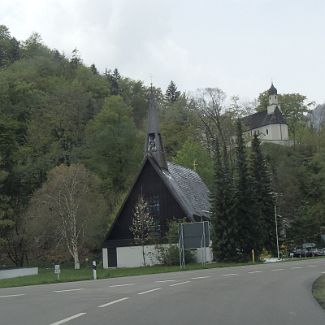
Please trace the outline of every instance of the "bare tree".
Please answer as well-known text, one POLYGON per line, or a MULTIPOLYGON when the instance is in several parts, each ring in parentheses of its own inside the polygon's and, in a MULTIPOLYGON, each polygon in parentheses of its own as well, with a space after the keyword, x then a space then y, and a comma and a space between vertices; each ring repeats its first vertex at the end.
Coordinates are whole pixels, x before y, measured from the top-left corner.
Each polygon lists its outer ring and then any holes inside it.
POLYGON ((149 241, 152 228, 154 225, 153 219, 150 215, 148 209, 147 203, 142 196, 140 196, 135 206, 135 208, 132 223, 130 230, 133 235, 135 243, 142 245, 143 264, 146 266, 145 252, 144 248, 145 244, 149 241))
MULTIPOLYGON (((73 165, 69 166, 61 165, 49 172, 48 177, 48 181, 43 185, 41 189, 34 194, 31 206, 31 219, 33 224, 39 227, 35 232, 38 236, 35 236, 35 240, 42 243, 52 241, 58 244, 63 243, 70 254, 73 257, 75 269, 80 269, 79 253, 84 244, 86 237, 104 225, 103 218, 103 212, 104 200, 97 190, 97 179, 82 165, 73 165)), ((96 236, 101 237, 101 230, 96 236)))

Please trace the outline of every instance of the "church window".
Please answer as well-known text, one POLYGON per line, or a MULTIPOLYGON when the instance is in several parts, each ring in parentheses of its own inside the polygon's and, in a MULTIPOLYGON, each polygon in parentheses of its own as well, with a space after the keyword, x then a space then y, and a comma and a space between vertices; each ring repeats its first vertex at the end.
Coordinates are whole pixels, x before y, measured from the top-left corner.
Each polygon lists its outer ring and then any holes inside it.
POLYGON ((266 129, 266 133, 268 136, 268 129, 266 129))
POLYGON ((160 206, 159 195, 154 195, 150 197, 148 201, 148 208, 150 216, 154 219, 153 220, 154 224, 153 229, 154 232, 159 232, 160 230, 160 206))

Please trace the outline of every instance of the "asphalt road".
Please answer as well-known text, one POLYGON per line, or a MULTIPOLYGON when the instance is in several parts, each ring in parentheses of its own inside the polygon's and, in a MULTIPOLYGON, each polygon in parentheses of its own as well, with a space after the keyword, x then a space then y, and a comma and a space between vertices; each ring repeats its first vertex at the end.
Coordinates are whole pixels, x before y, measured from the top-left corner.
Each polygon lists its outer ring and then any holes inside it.
POLYGON ((232 268, 213 269, 111 279, 14 288, 0 289, 0 325, 22 324, 27 325, 49 324, 53 325, 66 324, 78 324, 143 325, 147 324, 162 325, 190 325, 195 324, 246 325, 301 325, 325 325, 325 312, 312 297, 311 288, 313 281, 325 271, 325 258, 300 261, 232 268))

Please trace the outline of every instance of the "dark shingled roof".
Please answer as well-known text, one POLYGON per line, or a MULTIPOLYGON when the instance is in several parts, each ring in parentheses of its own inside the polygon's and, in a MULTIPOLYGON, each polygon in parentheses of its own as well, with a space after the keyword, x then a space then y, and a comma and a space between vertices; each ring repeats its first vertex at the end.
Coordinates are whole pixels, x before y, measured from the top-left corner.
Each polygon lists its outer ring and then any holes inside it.
POLYGON ((268 90, 268 94, 271 95, 277 95, 277 90, 274 86, 272 82, 270 89, 268 90))
POLYGON ((276 107, 274 111, 274 113, 270 114, 267 113, 267 111, 259 112, 256 113, 248 116, 241 119, 241 122, 249 129, 254 129, 268 125, 273 124, 287 124, 285 117, 282 114, 278 107, 276 107))
POLYGON ((152 162, 152 164, 172 194, 183 209, 189 219, 195 221, 194 217, 197 216, 199 217, 210 218, 209 211, 210 206, 209 197, 209 190, 198 174, 194 171, 184 167, 168 162, 168 170, 161 169, 149 158, 152 162))

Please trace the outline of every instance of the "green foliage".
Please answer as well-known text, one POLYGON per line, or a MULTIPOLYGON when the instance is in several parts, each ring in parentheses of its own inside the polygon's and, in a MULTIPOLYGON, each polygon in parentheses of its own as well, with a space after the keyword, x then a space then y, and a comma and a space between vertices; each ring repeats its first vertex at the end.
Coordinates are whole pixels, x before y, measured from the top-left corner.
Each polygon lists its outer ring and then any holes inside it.
POLYGON ((263 249, 274 253, 276 252, 275 241, 274 206, 271 182, 271 178, 266 161, 261 149, 261 144, 257 135, 255 134, 251 144, 251 149, 249 169, 252 195, 252 202, 251 213, 254 217, 253 226, 255 233, 253 237, 253 245, 256 256, 260 255, 263 249))
POLYGON ((168 86, 166 92, 165 96, 167 101, 171 103, 175 102, 179 97, 181 92, 177 91, 177 87, 175 83, 172 81, 171 81, 168 86))
POLYGON ((102 109, 91 122, 87 129, 87 144, 85 154, 85 162, 90 169, 95 171, 105 182, 108 189, 114 189, 119 192, 124 191, 127 187, 127 183, 128 179, 134 170, 139 161, 136 150, 136 129, 132 117, 132 109, 124 103, 123 99, 119 96, 112 96, 107 98, 102 109))
POLYGON ((82 165, 75 165, 73 164, 69 166, 61 165, 51 170, 48 174, 47 181, 43 183, 41 188, 34 192, 25 217, 27 225, 25 227, 28 233, 30 241, 30 245, 33 249, 32 257, 37 258, 48 253, 56 247, 64 247, 75 259, 75 255, 87 249, 93 250, 100 247, 102 241, 107 231, 106 208, 106 202, 100 190, 100 181, 95 175, 91 173, 82 165))
POLYGON ((233 261, 238 259, 238 223, 235 218, 234 201, 233 182, 229 174, 228 162, 227 161, 228 157, 225 154, 222 160, 218 139, 214 139, 214 182, 210 197, 212 216, 211 214, 212 232, 212 247, 215 259, 219 261, 233 261))
POLYGON ((199 134, 197 117, 193 111, 189 109, 187 98, 182 95, 177 101, 169 104, 163 107, 160 107, 161 111, 160 122, 161 120, 161 133, 164 134, 164 142, 165 150, 169 159, 175 156, 178 150, 180 150, 183 145, 187 140, 191 139, 195 139, 199 138, 199 134))
MULTIPOLYGON (((109 208, 108 215, 112 216, 120 203, 120 199, 127 190, 143 157, 143 141, 145 137, 149 89, 141 82, 121 76, 117 69, 101 75, 93 64, 89 69, 84 65, 77 48, 73 51, 70 59, 56 50, 49 49, 42 41, 39 34, 32 34, 26 41, 17 41, 10 33, 6 26, 0 26, 0 210, 1 258, 8 256, 15 265, 24 265, 31 250, 33 239, 26 224, 31 198, 47 181, 48 172, 60 164, 68 165, 83 163, 98 176, 109 208)), ((251 105, 241 105, 236 97, 232 98, 230 105, 226 104, 224 91, 216 88, 204 89, 199 98, 190 99, 177 91, 176 85, 171 83, 165 96, 159 88, 153 89, 158 103, 161 123, 161 132, 169 160, 193 169, 195 160, 195 169, 212 190, 211 198, 215 236, 214 249, 216 257, 223 260, 238 258, 238 252, 243 250, 241 230, 251 238, 251 246, 259 247, 261 242, 253 233, 263 233, 263 247, 273 251, 274 237, 271 219, 264 219, 271 214, 271 202, 267 193, 270 188, 284 195, 279 197, 278 209, 283 218, 279 222, 282 229, 287 228, 286 235, 281 235, 282 244, 298 245, 306 241, 320 241, 321 227, 325 226, 324 166, 325 130, 323 123, 317 123, 317 128, 308 124, 307 110, 311 107, 304 96, 296 93, 279 95, 279 102, 289 124, 290 137, 296 142, 294 149, 270 144, 253 145, 249 158, 243 143, 238 147, 237 156, 230 140, 235 132, 234 118, 245 114, 251 109, 251 105), (272 173, 272 184, 265 180, 268 173, 268 165, 262 162, 265 156, 272 173), (253 216, 256 224, 247 229, 241 227, 241 222, 250 224, 253 216), (219 143, 218 150, 212 141, 216 136, 219 143), (213 151, 214 159, 210 158, 213 151)), ((266 109, 268 102, 268 93, 262 93, 259 98, 259 110, 266 109)), ((246 256, 250 247, 245 248, 246 256)))
POLYGON ((191 139, 185 141, 181 149, 177 152, 173 162, 194 170, 198 173, 206 184, 207 184, 210 189, 212 185, 213 175, 213 164, 212 159, 208 151, 199 143, 191 139))
MULTIPOLYGON (((158 259, 162 265, 179 265, 180 262, 179 257, 179 249, 177 245, 179 238, 179 225, 187 221, 184 219, 172 219, 168 224, 168 231, 166 235, 168 246, 157 245, 156 248, 158 252, 158 259)), ((195 260, 190 250, 185 250, 185 264, 191 263, 195 260)))

